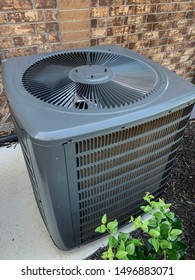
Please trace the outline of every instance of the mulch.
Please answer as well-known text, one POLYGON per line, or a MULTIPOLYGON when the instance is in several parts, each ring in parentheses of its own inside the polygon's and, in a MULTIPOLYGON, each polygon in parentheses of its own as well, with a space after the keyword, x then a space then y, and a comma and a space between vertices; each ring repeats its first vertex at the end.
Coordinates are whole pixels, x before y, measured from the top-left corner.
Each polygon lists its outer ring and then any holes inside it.
MULTIPOLYGON (((186 260, 195 260, 195 120, 191 120, 185 130, 185 132, 182 143, 179 150, 172 169, 170 177, 166 185, 164 192, 162 196, 166 203, 172 203, 171 209, 182 221, 183 225, 184 239, 183 241, 188 245, 186 260)), ((105 247, 101 247, 95 253, 91 255, 86 259, 93 260, 100 260, 102 254, 106 249, 105 247)))

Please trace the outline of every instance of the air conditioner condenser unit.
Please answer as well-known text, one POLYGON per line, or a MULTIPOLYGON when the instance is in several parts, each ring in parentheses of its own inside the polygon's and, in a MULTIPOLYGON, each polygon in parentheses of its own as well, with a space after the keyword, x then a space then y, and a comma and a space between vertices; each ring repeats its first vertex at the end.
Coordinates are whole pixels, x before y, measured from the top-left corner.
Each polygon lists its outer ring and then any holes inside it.
POLYGON ((90 242, 98 237, 95 231, 102 217, 105 212, 110 220, 117 218, 121 226, 128 221, 130 216, 138 213, 145 192, 150 192, 158 197, 162 192, 167 180, 186 125, 190 116, 195 100, 195 87, 190 83, 152 61, 127 49, 116 46, 102 46, 97 47, 69 50, 16 58, 7 60, 3 64, 3 80, 7 97, 17 133, 20 140, 21 146, 38 207, 48 230, 54 242, 60 249, 65 250, 90 242))

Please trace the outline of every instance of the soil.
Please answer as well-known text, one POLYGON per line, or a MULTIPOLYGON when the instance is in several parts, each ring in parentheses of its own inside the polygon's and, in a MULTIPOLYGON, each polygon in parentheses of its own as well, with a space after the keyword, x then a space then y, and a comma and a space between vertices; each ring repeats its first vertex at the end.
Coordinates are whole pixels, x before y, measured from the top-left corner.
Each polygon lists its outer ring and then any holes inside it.
MULTIPOLYGON (((182 143, 179 150, 172 169, 170 177, 166 185, 164 192, 162 196, 166 203, 172 203, 171 210, 182 220, 183 226, 183 231, 184 233, 183 240, 186 244, 188 246, 186 260, 195 260, 195 120, 191 120, 185 130, 185 132, 182 143)), ((86 259, 93 260, 101 260, 101 255, 106 249, 106 247, 101 247, 95 253, 91 255, 86 259)))

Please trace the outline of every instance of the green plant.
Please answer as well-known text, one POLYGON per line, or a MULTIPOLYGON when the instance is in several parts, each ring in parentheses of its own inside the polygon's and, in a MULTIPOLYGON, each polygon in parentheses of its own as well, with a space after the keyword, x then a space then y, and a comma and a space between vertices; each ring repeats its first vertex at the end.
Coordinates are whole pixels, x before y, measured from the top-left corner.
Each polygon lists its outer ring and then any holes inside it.
POLYGON ((94 230, 99 233, 109 233, 107 250, 102 254, 102 258, 110 260, 116 259, 121 260, 144 260, 165 259, 172 260, 185 259, 186 251, 187 246, 182 241, 182 227, 181 220, 176 217, 174 213, 170 211, 171 204, 166 204, 161 198, 157 201, 154 200, 154 196, 147 192, 143 200, 148 204, 140 207, 144 212, 150 215, 148 221, 143 222, 140 215, 136 218, 131 216, 130 221, 133 225, 133 230, 141 230, 143 237, 139 238, 133 238, 131 234, 118 231, 118 221, 116 220, 108 222, 106 213, 101 220, 101 225, 94 230))

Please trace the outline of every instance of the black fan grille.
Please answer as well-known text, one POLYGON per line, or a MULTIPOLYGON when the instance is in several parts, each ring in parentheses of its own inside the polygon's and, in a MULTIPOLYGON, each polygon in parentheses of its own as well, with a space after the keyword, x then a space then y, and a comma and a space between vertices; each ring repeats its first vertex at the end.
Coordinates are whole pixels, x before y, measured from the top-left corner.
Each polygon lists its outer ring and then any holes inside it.
POLYGON ((117 54, 111 52, 93 51, 71 51, 49 56, 36 62, 25 71, 22 82, 26 90, 35 97, 45 102, 61 107, 90 110, 107 109, 129 105, 142 99, 152 93, 158 88, 160 79, 158 73, 148 64, 134 58, 117 54))

